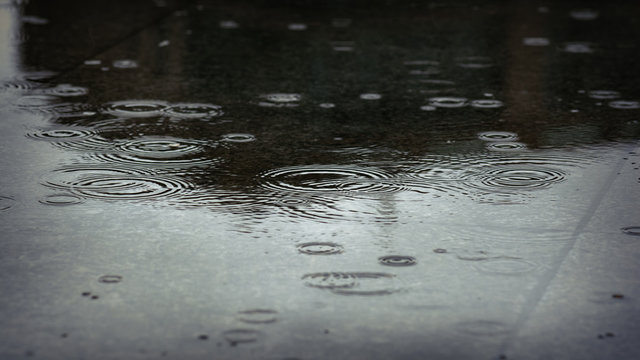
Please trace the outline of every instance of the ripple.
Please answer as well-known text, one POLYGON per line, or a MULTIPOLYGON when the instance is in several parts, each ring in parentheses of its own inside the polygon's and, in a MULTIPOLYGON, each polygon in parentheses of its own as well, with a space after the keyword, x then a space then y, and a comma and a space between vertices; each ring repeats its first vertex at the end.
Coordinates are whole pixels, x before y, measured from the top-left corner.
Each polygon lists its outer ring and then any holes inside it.
POLYGON ((55 141, 71 141, 85 138, 90 137, 95 135, 94 131, 82 129, 52 129, 50 130, 40 130, 29 132, 27 135, 27 137, 38 140, 55 141))
POLYGON ((105 104, 101 110, 102 112, 121 117, 150 117, 162 115, 164 111, 166 111, 168 107, 168 103, 163 101, 151 100, 126 100, 122 101, 118 101, 105 104))
POLYGON ((550 42, 548 38, 540 37, 525 37, 527 38, 523 38, 523 44, 527 46, 547 46, 551 43, 550 42))
POLYGON ((56 96, 65 97, 74 97, 87 95, 89 91, 87 87, 76 86, 68 84, 60 84, 52 88, 40 89, 34 92, 37 93, 56 96))
POLYGON ((493 60, 491 58, 482 56, 471 56, 467 57, 461 57, 456 59, 456 62, 459 67, 471 69, 479 69, 488 68, 494 66, 493 60))
POLYGON ((405 61, 403 64, 407 66, 439 66, 440 62, 432 60, 408 60, 410 61, 405 61))
POLYGON ((338 289, 346 289, 355 287, 357 284, 357 276, 353 273, 329 272, 323 273, 313 273, 304 275, 302 278, 307 286, 316 288, 333 290, 338 289))
POLYGON ((638 101, 622 100, 619 100, 615 101, 610 101, 608 105, 613 108, 618 109, 639 109, 640 107, 640 102, 638 101))
POLYGON ((461 97, 433 97, 428 99, 429 105, 440 108, 459 108, 464 107, 468 105, 468 99, 461 97))
POLYGON ((123 279, 123 277, 119 275, 103 275, 105 276, 101 276, 98 280, 99 282, 109 284, 120 283, 123 279))
POLYGON ((306 192, 346 192, 355 194, 364 193, 396 192, 402 190, 402 187, 390 180, 390 175, 378 169, 353 166, 329 165, 308 165, 306 166, 296 166, 277 169, 263 173, 260 177, 264 186, 272 190, 306 192))
POLYGON ((358 283, 353 287, 332 288, 331 291, 336 294, 343 295, 370 296, 388 295, 400 291, 395 275, 386 273, 368 272, 349 273, 356 278, 358 283))
POLYGON ((390 217, 379 213, 375 208, 375 204, 370 204, 364 199, 359 198, 353 199, 335 196, 330 196, 333 194, 325 194, 293 193, 289 192, 286 194, 271 194, 268 204, 274 207, 276 211, 286 216, 288 222, 295 222, 299 219, 310 219, 322 223, 345 221, 365 222, 368 221, 389 221, 390 217))
POLYGON ((496 259, 490 259, 480 262, 475 266, 478 271, 491 274, 510 275, 517 275, 533 271, 537 268, 536 264, 524 260, 508 258, 498 258, 496 259))
POLYGON ((489 189, 499 191, 520 190, 533 190, 547 187, 556 182, 565 181, 567 174, 563 171, 557 169, 545 167, 525 165, 526 166, 516 165, 504 165, 494 169, 489 169, 481 175, 481 183, 489 189))
POLYGON ((628 234, 626 235, 640 236, 640 226, 629 226, 631 227, 626 227, 621 229, 623 233, 628 234))
POLYGON ((268 309, 252 309, 238 312, 238 320, 250 324, 264 324, 273 323, 277 321, 277 316, 278 312, 274 310, 268 309))
POLYGON ((0 211, 5 211, 9 209, 14 206, 15 202, 16 201, 12 198, 7 196, 0 196, 0 211))
POLYGON ((485 141, 495 142, 508 141, 515 141, 519 139, 518 135, 516 133, 504 131, 488 131, 484 132, 477 133, 478 139, 485 141))
POLYGON ((128 59, 121 59, 119 60, 115 60, 113 63, 113 68, 126 69, 138 68, 138 64, 136 61, 128 59))
POLYGON ((263 334, 259 331, 251 329, 231 329, 223 332, 223 336, 228 343, 232 346, 237 346, 237 345, 253 343, 259 341, 263 334))
POLYGON ((503 102, 498 100, 488 99, 483 99, 479 100, 475 100, 471 101, 470 106, 476 108, 498 108, 503 106, 503 102))
POLYGON ((302 23, 290 23, 292 24, 288 24, 288 29, 292 31, 303 31, 307 30, 308 26, 306 24, 302 23))
POLYGON ((588 96, 591 98, 596 99, 615 99, 620 97, 621 95, 618 91, 608 90, 593 90, 588 92, 588 96))
POLYGON ((259 106, 268 107, 295 107, 299 106, 298 102, 302 99, 302 95, 295 93, 272 93, 270 94, 264 94, 260 96, 264 101, 258 103, 259 106))
POLYGON ((465 333, 470 335, 481 336, 493 336, 506 334, 509 330, 507 324, 499 321, 485 320, 477 320, 473 321, 466 321, 458 323, 456 327, 460 332, 465 333))
POLYGON ((304 254, 313 255, 326 255, 339 254, 343 252, 343 247, 338 244, 330 242, 308 242, 297 246, 299 252, 304 254))
POLYGON ((105 166, 85 165, 79 165, 77 166, 69 166, 60 168, 53 171, 49 174, 45 175, 41 183, 45 186, 57 189, 69 189, 75 186, 76 182, 80 179, 100 177, 108 178, 113 177, 137 176, 144 177, 156 175, 155 173, 145 169, 123 168, 117 168, 105 166))
POLYGON ((18 92, 27 91, 32 89, 37 85, 33 82, 19 78, 8 80, 3 80, 0 84, 0 90, 7 91, 16 91, 18 92))
POLYGON ((382 265, 402 267, 405 266, 411 266, 416 264, 416 259, 411 256, 393 255, 384 256, 379 258, 378 260, 382 265))
POLYGON ((561 50, 565 52, 579 54, 587 54, 594 53, 596 49, 596 45, 592 43, 588 42, 567 42, 562 45, 561 50))
POLYGON ((421 110, 426 111, 434 111, 438 109, 434 106, 430 105, 424 105, 420 107, 421 110))
POLYGON ((326 109, 334 108, 335 106, 335 104, 333 103, 322 103, 318 105, 320 107, 326 109))
POLYGON ((39 200, 40 203, 45 205, 60 206, 64 206, 75 205, 83 203, 83 199, 81 197, 71 194, 64 194, 54 194, 48 195, 43 198, 39 200))
POLYGON ((167 198, 182 194, 186 191, 192 189, 192 185, 180 179, 156 176, 154 177, 121 177, 112 176, 108 177, 90 177, 78 180, 70 189, 74 193, 84 197, 105 200, 145 200, 159 198, 167 198))
POLYGON ((173 104, 164 110, 166 113, 168 115, 179 118, 202 118, 215 117, 223 115, 222 107, 218 105, 202 103, 181 103, 177 104, 173 104))
POLYGON ((486 148, 491 151, 506 152, 514 152, 526 150, 528 149, 527 145, 523 143, 517 142, 492 142, 487 144, 486 148))
POLYGON ((597 19, 599 16, 599 12, 591 9, 574 9, 576 10, 571 10, 569 14, 571 18, 576 19, 574 20, 588 21, 597 19))
POLYGON ((59 102, 61 100, 57 97, 52 95, 26 95, 19 98, 14 104, 17 106, 25 108, 36 108, 47 107, 59 102))
POLYGON ((360 94, 360 99, 367 100, 378 100, 382 98, 382 95, 377 93, 362 93, 364 94, 360 94))
POLYGON ((243 143, 248 142, 252 142, 256 140, 255 136, 250 134, 240 133, 229 133, 231 134, 226 134, 222 136, 221 141, 228 142, 243 143))

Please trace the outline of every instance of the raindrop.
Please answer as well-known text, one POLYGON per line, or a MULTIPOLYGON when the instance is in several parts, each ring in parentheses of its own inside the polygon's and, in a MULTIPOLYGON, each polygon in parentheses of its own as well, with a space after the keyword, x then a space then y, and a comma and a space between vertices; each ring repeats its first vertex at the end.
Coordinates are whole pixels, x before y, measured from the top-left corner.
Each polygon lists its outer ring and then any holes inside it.
POLYGON ((542 37, 525 37, 527 38, 523 38, 523 44, 527 46, 548 46, 550 43, 549 39, 542 37))
POLYGON ((174 104, 165 109, 164 110, 167 115, 179 118, 197 118, 214 117, 223 115, 222 107, 217 105, 212 104, 198 103, 180 103, 178 104, 174 104))
POLYGON ((475 100, 471 101, 470 106, 476 108, 498 108, 503 106, 503 104, 501 101, 492 99, 483 99, 479 100, 475 100))
POLYGON ((570 53, 583 54, 587 54, 595 52, 595 45, 591 43, 587 42, 570 42, 563 44, 562 51, 570 53))
POLYGON ((481 262, 476 265, 477 270, 486 273, 506 275, 516 275, 530 272, 536 269, 537 265, 528 261, 510 258, 495 258, 494 259, 490 259, 481 262))
POLYGON ((35 93, 39 93, 49 95, 65 97, 70 97, 83 96, 88 94, 88 88, 66 84, 60 84, 52 88, 40 89, 35 93))
POLYGON ((264 324, 273 323, 277 321, 277 316, 278 312, 274 310, 268 309, 252 309, 238 312, 238 320, 246 323, 253 324, 264 324))
POLYGON ((508 152, 513 152, 527 150, 528 148, 526 144, 518 142, 493 142, 487 144, 486 148, 491 151, 508 152))
POLYGON ((256 342, 262 337, 262 333, 256 330, 248 329, 234 329, 223 332, 224 339, 232 346, 235 346, 243 344, 247 344, 256 342))
POLYGON ((256 140, 255 136, 254 136, 250 134, 238 133, 233 133, 229 134, 226 134, 222 136, 221 141, 228 142, 240 143, 251 142, 256 140))
POLYGON ((433 97, 428 99, 429 105, 440 108, 460 108, 468 105, 468 99, 461 97, 433 97))
POLYGON ((618 109, 639 109, 640 107, 640 102, 636 101, 624 100, 619 100, 615 101, 611 101, 608 105, 613 108, 618 109))
POLYGON ((410 256, 394 255, 389 255, 378 258, 379 262, 383 265, 392 266, 396 266, 398 267, 416 265, 416 259, 410 256))
POLYGON ((597 11, 590 9, 578 9, 570 11, 570 17, 576 20, 588 21, 593 20, 594 20, 599 17, 599 13, 597 11))
POLYGON ((307 30, 307 25, 303 23, 292 23, 288 25, 288 29, 292 31, 303 31, 307 30))
POLYGON ((478 320, 474 321, 466 321, 458 323, 456 327, 460 332, 465 333, 470 335, 483 336, 491 336, 500 335, 504 334, 508 332, 508 328, 506 324, 502 322, 489 320, 478 320))
POLYGON ((591 98, 596 99, 615 99, 620 97, 621 95, 619 92, 610 90, 593 90, 588 92, 588 96, 591 98))
POLYGON ((224 21, 220 21, 219 26, 220 28, 225 29, 235 29, 239 28, 239 24, 236 21, 232 20, 222 20, 224 21))
POLYGON ((168 106, 167 102, 154 100, 125 100, 123 101, 112 102, 104 105, 101 110, 102 112, 121 117, 146 117, 161 116, 168 106))
POLYGON ((335 104, 331 103, 323 103, 319 104, 319 107, 326 109, 334 108, 335 106, 335 104))
POLYGON ((4 211, 9 209, 14 205, 15 201, 13 198, 5 196, 0 196, 0 211, 4 211))
POLYGON ((506 141, 515 141, 519 139, 518 135, 516 133, 503 131, 489 131, 485 132, 481 132, 477 134, 478 139, 485 141, 497 142, 506 141))
POLYGON ((456 59, 457 65, 464 68, 473 69, 482 69, 491 67, 494 65, 492 59, 488 57, 478 56, 471 56, 467 57, 463 57, 456 59))
POLYGON ((123 59, 121 60, 115 60, 113 63, 113 67, 123 69, 127 69, 136 68, 138 67, 138 63, 136 61, 127 59, 123 59))
POLYGON ((83 200, 81 197, 71 194, 51 194, 53 195, 48 195, 38 201, 44 205, 61 206, 66 206, 79 204, 83 202, 83 200))
POLYGON ((339 254, 343 252, 343 247, 338 244, 330 242, 308 242, 297 246, 299 252, 304 254, 313 255, 326 255, 339 254))
POLYGON ((323 273, 315 273, 307 274, 302 277, 306 286, 324 289, 328 289, 332 290, 337 289, 346 289, 355 287, 357 284, 357 276, 353 273, 329 272, 323 273))
POLYGON ((123 277, 119 275, 103 275, 105 276, 101 276, 98 280, 99 282, 104 283, 110 284, 117 283, 121 282, 123 279, 123 277))
POLYGON ((364 100, 378 100, 382 98, 382 96, 381 94, 373 93, 364 93, 360 95, 360 98, 364 100))
POLYGON ((621 229, 623 233, 628 234, 626 235, 640 236, 640 226, 629 226, 631 227, 626 227, 621 229))

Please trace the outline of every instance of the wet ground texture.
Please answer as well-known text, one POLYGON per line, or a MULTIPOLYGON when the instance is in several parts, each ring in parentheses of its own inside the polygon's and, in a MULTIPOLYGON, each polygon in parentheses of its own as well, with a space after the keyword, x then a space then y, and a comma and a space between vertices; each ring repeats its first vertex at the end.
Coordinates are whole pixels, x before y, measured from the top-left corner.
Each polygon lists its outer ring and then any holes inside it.
POLYGON ((630 2, 459 1, 401 2, 315 1, 0 1, 0 359, 88 359, 640 359, 640 205, 640 5, 630 2))

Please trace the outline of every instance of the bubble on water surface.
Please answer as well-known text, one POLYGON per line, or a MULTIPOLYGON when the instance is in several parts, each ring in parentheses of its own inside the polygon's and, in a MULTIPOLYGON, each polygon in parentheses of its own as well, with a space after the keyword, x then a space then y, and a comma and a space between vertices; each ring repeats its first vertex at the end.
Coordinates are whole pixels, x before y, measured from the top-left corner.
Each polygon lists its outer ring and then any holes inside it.
POLYGON ((468 99, 461 97, 433 97, 428 99, 429 105, 440 108, 459 108, 464 107, 468 105, 468 99))
POLYGON ((270 309, 249 309, 251 310, 238 311, 238 320, 245 323, 252 324, 264 324, 273 323, 277 321, 278 312, 274 310, 270 309))
POLYGON ((591 98, 596 99, 615 99, 620 97, 621 95, 618 91, 608 90, 593 90, 588 92, 588 96, 591 98))
POLYGON ((223 29, 235 29, 239 28, 239 24, 235 21, 233 20, 224 20, 219 22, 219 27, 223 29))
POLYGON ((571 10, 569 14, 571 18, 572 18, 576 20, 588 21, 597 19, 599 16, 599 12, 595 10, 589 9, 574 9, 576 10, 571 10))
POLYGON ((469 335, 480 336, 493 336, 506 334, 509 330, 507 324, 499 321, 485 320, 476 320, 474 321, 466 321, 458 323, 456 327, 458 331, 469 335))
POLYGON ((475 266, 478 271, 491 274, 510 275, 517 275, 533 271, 537 268, 536 264, 524 260, 509 258, 493 258, 495 259, 490 259, 480 262, 475 266))
POLYGON ((583 54, 587 54, 594 53, 596 49, 595 44, 588 42, 568 42, 562 45, 561 50, 568 53, 583 54))
POLYGON ((524 45, 529 46, 547 46, 551 43, 550 42, 548 38, 540 37, 525 37, 522 41, 524 45))
POLYGON ((113 67, 121 69, 129 69, 136 68, 138 67, 138 63, 136 61, 128 59, 122 59, 120 60, 115 60, 113 63, 113 67))
POLYGON ((471 56, 467 57, 461 57, 456 59, 456 62, 459 67, 470 69, 481 69, 488 68, 494 66, 493 60, 491 58, 482 56, 471 56))
POLYGON ((382 265, 402 267, 405 266, 411 266, 416 264, 416 260, 413 256, 393 255, 388 255, 386 256, 381 256, 378 260, 382 265))
POLYGON ((615 101, 612 101, 608 103, 609 107, 611 107, 617 109, 623 109, 621 110, 631 109, 631 110, 640 108, 640 102, 638 101, 626 100, 619 100, 615 101))
POLYGON ((166 114, 173 117, 182 118, 200 118, 215 117, 223 115, 222 107, 218 105, 202 103, 180 103, 176 104, 173 104, 164 110, 166 114))
POLYGON ((222 136, 221 141, 228 142, 239 143, 243 143, 256 141, 256 137, 254 135, 243 133, 229 133, 231 134, 226 134, 222 136))
POLYGON ((228 330, 223 333, 224 338, 231 346, 235 346, 245 344, 253 343, 259 341, 263 336, 262 332, 256 330, 250 329, 231 329, 233 330, 228 330))
POLYGON ((626 235, 640 236, 640 226, 629 226, 631 227, 626 227, 621 229, 623 233, 628 234, 626 235))
POLYGON ((46 196, 39 200, 40 203, 45 205, 60 206, 64 206, 75 205, 83 203, 85 201, 81 197, 71 194, 52 194, 46 196))
POLYGON ((510 142, 492 142, 487 144, 486 148, 491 151, 506 152, 514 152, 526 150, 528 149, 527 145, 523 143, 517 142, 510 142))
POLYGON ((504 131, 488 131, 484 132, 477 133, 478 139, 485 141, 497 142, 506 141, 515 141, 519 139, 519 137, 516 133, 504 131))
POLYGON ((364 93, 360 95, 360 98, 364 100, 378 100, 382 98, 382 96, 381 94, 373 93, 364 93))
POLYGON ((313 255, 329 255, 338 254, 343 252, 343 247, 338 244, 330 242, 308 242, 297 246, 299 252, 304 254, 313 255))
POLYGON ((16 201, 12 198, 7 196, 1 196, 0 194, 0 211, 4 211, 9 209, 14 206, 15 202, 16 201))
POLYGON ((126 100, 122 101, 118 101, 105 104, 101 110, 102 112, 121 117, 153 117, 162 115, 168 107, 168 103, 164 101, 154 100, 126 100))
POLYGON ((503 106, 503 102, 498 100, 492 99, 482 99, 478 100, 472 100, 470 104, 471 107, 478 108, 498 108, 503 106))
POLYGON ((288 29, 292 31, 302 31, 307 30, 307 25, 303 23, 292 23, 288 25, 288 29))
POLYGON ((99 282, 108 284, 112 284, 121 282, 123 279, 123 277, 119 275, 103 275, 105 276, 101 276, 98 280, 99 282))

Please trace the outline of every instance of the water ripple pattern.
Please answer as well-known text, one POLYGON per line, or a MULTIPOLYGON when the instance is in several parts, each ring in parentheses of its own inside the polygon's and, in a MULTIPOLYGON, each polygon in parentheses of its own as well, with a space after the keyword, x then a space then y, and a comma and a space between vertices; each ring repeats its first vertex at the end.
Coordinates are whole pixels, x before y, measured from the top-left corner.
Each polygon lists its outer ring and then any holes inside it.
POLYGON ((593 90, 588 92, 588 95, 590 98, 602 100, 609 99, 616 99, 620 97, 621 97, 621 95, 618 91, 608 90, 593 90))
POLYGON ((386 255, 388 256, 383 256, 378 259, 379 263, 383 265, 390 266, 398 267, 411 266, 416 264, 416 260, 413 256, 393 255, 386 255))
POLYGON ((6 196, 0 196, 0 211, 5 211, 11 208, 15 204, 15 200, 13 198, 6 196))
POLYGON ((238 311, 238 320, 245 323, 252 324, 264 324, 273 323, 277 321, 278 312, 274 310, 270 309, 249 309, 251 310, 238 311))
POLYGON ((264 100, 258 103, 259 106, 268 107, 295 107, 299 106, 299 102, 302 98, 302 94, 292 93, 271 93, 269 94, 264 94, 259 97, 264 100))
POLYGON ((178 118, 204 118, 217 117, 223 115, 222 107, 218 105, 202 103, 180 103, 176 104, 172 104, 164 110, 167 115, 178 118))
POLYGON ((459 108, 467 106, 469 103, 467 98, 459 97, 433 97, 428 99, 428 105, 433 106, 439 108, 459 108))
POLYGON ((371 296, 388 295, 397 292, 401 290, 397 281, 395 275, 387 273, 371 272, 329 272, 325 273, 313 273, 304 275, 302 278, 306 286, 327 290, 335 294, 344 295, 371 296))
POLYGON ((636 109, 640 109, 640 102, 638 101, 626 100, 617 100, 615 101, 610 101, 608 105, 613 108, 618 109, 625 110, 632 109, 632 110, 636 109))
POLYGON ((508 141, 506 142, 517 141, 519 138, 516 133, 503 131, 487 131, 485 132, 481 132, 477 134, 478 139, 485 141, 495 142, 508 141))
POLYGON ((328 255, 339 254, 343 252, 343 247, 338 244, 330 242, 307 242, 309 243, 304 243, 297 246, 299 252, 304 254, 311 255, 328 255))
POLYGON ((38 89, 33 92, 35 93, 55 96, 66 97, 74 97, 87 95, 89 91, 87 87, 76 86, 68 84, 60 84, 52 88, 38 89))
POLYGON ((498 100, 490 99, 482 99, 478 100, 472 100, 470 104, 471 107, 478 108, 498 108, 503 106, 503 102, 498 100))
POLYGON ((99 136, 93 130, 78 128, 65 128, 61 129, 37 130, 29 132, 26 136, 35 140, 44 140, 56 146, 67 150, 82 151, 104 151, 113 149, 113 145, 110 141, 99 136))
POLYGON ((122 101, 111 102, 104 105, 101 111, 105 113, 120 117, 153 117, 162 115, 168 108, 169 104, 165 101, 153 100, 126 100, 122 101))
POLYGON ((39 200, 40 204, 55 206, 65 206, 81 204, 83 202, 83 198, 79 196, 73 194, 63 193, 55 194, 48 195, 39 200))
POLYGON ((492 142, 487 144, 486 148, 491 151, 504 152, 515 152, 527 150, 528 148, 526 144, 519 142, 511 142, 506 141, 502 142, 492 142))
POLYGON ((536 269, 538 266, 531 262, 519 259, 511 258, 497 258, 493 259, 489 259, 477 263, 475 267, 478 271, 485 273, 503 275, 518 275, 530 272, 536 269))

